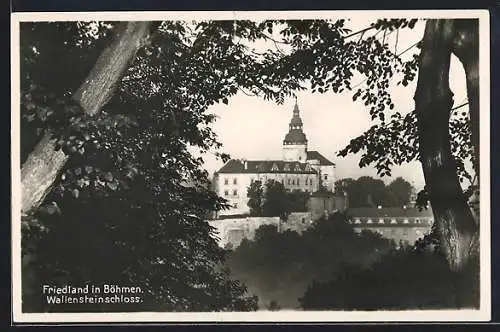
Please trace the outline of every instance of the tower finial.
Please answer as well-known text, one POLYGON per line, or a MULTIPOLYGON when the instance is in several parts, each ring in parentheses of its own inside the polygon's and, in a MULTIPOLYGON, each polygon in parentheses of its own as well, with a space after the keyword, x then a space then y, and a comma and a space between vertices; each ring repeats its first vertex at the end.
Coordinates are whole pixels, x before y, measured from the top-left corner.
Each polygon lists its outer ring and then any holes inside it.
POLYGON ((295 96, 295 102, 294 109, 294 113, 298 113, 299 112, 298 103, 298 99, 296 95, 295 96))

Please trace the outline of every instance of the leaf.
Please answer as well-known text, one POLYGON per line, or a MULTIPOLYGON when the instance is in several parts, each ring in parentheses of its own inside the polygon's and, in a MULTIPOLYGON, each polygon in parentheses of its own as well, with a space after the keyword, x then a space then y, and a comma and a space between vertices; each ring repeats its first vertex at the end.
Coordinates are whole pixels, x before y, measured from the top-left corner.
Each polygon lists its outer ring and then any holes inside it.
POLYGON ((228 99, 226 98, 224 98, 222 99, 223 103, 227 105, 228 103, 228 99))
POLYGON ((112 173, 111 172, 107 172, 106 174, 105 172, 104 179, 109 182, 113 181, 114 178, 112 173))
POLYGON ((107 185, 111 190, 116 191, 118 188, 118 184, 115 182, 108 182, 107 185))

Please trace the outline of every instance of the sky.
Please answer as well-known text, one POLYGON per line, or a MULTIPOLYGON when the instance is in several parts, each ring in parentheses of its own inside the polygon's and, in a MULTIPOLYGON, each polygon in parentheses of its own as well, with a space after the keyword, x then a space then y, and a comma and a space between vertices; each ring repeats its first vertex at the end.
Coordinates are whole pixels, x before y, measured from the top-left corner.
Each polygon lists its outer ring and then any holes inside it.
MULTIPOLYGON (((356 178, 367 175, 382 180, 387 183, 400 176, 406 179, 417 189, 423 188, 424 180, 420 162, 414 162, 393 168, 391 177, 378 177, 375 168, 369 166, 362 168, 358 166, 360 155, 349 154, 345 157, 338 157, 337 152, 346 146, 350 140, 356 137, 373 125, 366 107, 362 102, 352 102, 352 92, 348 91, 340 94, 330 93, 321 94, 304 91, 297 94, 298 105, 304 125, 303 130, 308 138, 308 150, 316 150, 336 164, 336 178, 356 178)), ((282 142, 287 132, 295 101, 293 97, 286 100, 281 106, 272 101, 266 101, 260 97, 253 97, 240 93, 229 99, 228 105, 220 103, 209 108, 209 112, 217 115, 218 119, 212 126, 223 146, 222 151, 229 154, 233 158, 258 159, 281 159, 282 151, 282 142)), ((465 74, 459 61, 453 55, 450 70, 450 87, 454 94, 455 105, 462 104, 466 98, 465 74)), ((407 87, 390 87, 396 110, 406 113, 415 109, 413 99, 417 78, 407 87)), ((405 29, 400 31, 398 38, 398 50, 404 50, 422 38, 425 22, 420 20, 413 30, 405 29)), ((210 154, 204 157, 206 170, 212 174, 224 164, 210 154)), ((355 32, 370 25, 375 19, 368 21, 351 19, 346 25, 355 32)), ((390 45, 394 45, 396 33, 386 37, 390 45)), ((409 58, 419 50, 415 47, 404 55, 409 58)), ((353 79, 352 86, 362 81, 361 77, 357 80, 353 79)))

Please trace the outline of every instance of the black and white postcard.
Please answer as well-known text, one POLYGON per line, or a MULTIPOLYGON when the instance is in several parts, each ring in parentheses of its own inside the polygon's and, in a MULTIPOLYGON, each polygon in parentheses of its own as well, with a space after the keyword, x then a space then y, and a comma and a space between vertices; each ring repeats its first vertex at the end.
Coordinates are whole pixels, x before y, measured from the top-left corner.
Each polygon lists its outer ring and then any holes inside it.
POLYGON ((433 11, 142 12, 12 13, 12 266, 14 322, 38 323, 57 322, 382 322, 489 321, 491 312, 490 227, 489 12, 477 10, 433 11))

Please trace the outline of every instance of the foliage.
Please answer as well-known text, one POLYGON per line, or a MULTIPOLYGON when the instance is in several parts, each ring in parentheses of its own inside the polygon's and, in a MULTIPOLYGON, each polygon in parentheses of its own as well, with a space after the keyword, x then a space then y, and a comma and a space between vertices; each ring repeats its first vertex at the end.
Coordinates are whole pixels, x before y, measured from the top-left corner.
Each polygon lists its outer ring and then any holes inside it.
POLYGON ((273 180, 266 181, 264 190, 262 182, 257 180, 258 181, 253 181, 247 189, 247 196, 249 199, 247 204, 250 208, 250 215, 255 216, 279 216, 285 221, 290 212, 306 212, 308 209, 309 194, 299 190, 295 190, 290 192, 286 190, 284 186, 281 182, 273 180))
POLYGON ((344 263, 348 262, 353 264, 368 265, 377 260, 379 255, 396 245, 391 241, 381 238, 378 234, 367 232, 356 234, 344 216, 340 214, 336 214, 327 219, 320 219, 301 234, 293 231, 278 232, 276 226, 266 225, 257 229, 253 240, 243 240, 241 244, 230 253, 226 264, 234 278, 241 280, 248 286, 249 292, 256 294, 259 298, 259 306, 263 308, 268 307, 271 301, 275 301, 281 308, 292 309, 298 306, 298 298, 303 295, 307 287, 314 280, 328 280, 338 273, 344 263))
POLYGON ((459 273, 451 271, 445 257, 437 252, 431 251, 419 250, 414 247, 410 247, 404 250, 389 252, 369 268, 348 264, 344 266, 336 277, 330 281, 324 282, 314 281, 308 288, 304 295, 300 300, 303 310, 378 310, 382 309, 403 310, 416 309, 479 308, 479 272, 477 259, 472 259, 466 267, 459 273))
POLYGON ((367 176, 363 176, 356 179, 349 178, 337 180, 335 183, 335 192, 340 193, 347 192, 349 199, 349 207, 355 208, 358 207, 372 207, 376 206, 393 207, 401 207, 410 203, 412 191, 412 187, 410 183, 399 176, 386 186, 382 180, 377 179, 367 176))
POLYGON ((247 204, 250 209, 250 216, 262 216, 262 204, 264 191, 262 186, 262 182, 257 180, 258 181, 253 181, 250 185, 247 190, 247 197, 249 198, 247 204))
POLYGON ((284 186, 281 182, 273 180, 268 180, 265 185, 265 198, 262 205, 262 216, 279 216, 281 219, 286 220, 288 215, 291 211, 291 207, 290 202, 288 198, 286 190, 284 186))
MULTIPOLYGON (((149 46, 142 50, 118 87, 118 92, 99 115, 89 119, 69 98, 90 70, 100 52, 108 41, 106 33, 98 31, 88 38, 81 37, 82 30, 97 26, 92 22, 83 24, 74 22, 44 23, 23 23, 21 37, 22 161, 43 133, 50 130, 60 146, 71 158, 43 206, 35 216, 43 232, 37 233, 32 229, 23 229, 23 246, 37 257, 30 269, 36 272, 38 285, 44 284, 117 283, 141 287, 145 293, 143 304, 106 307, 102 310, 254 310, 256 299, 246 295, 244 285, 229 279, 227 271, 219 269, 225 258, 225 252, 217 246, 213 230, 203 218, 209 211, 222 209, 226 203, 209 190, 208 175, 202 168, 203 159, 194 157, 188 149, 194 146, 203 152, 221 147, 208 125, 216 118, 206 112, 208 106, 222 101, 236 90, 225 90, 233 76, 227 69, 226 60, 238 67, 234 57, 237 50, 224 43, 207 44, 201 35, 189 36, 183 24, 176 22, 163 23, 149 46), (222 76, 210 78, 215 72, 222 76)), ((47 307, 37 292, 33 298, 24 298, 25 310, 96 310, 95 306, 47 307)))

